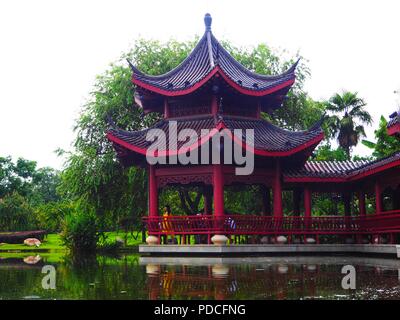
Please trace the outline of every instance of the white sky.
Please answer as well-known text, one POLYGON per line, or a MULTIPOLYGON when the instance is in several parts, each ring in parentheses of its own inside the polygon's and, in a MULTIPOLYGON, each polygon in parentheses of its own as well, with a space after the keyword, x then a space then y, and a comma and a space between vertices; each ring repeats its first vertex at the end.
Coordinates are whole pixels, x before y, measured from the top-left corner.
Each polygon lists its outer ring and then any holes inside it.
MULTIPOLYGON (((53 153, 56 148, 70 149, 73 136, 72 127, 80 109, 93 85, 95 75, 103 72, 110 62, 115 61, 139 36, 164 40, 172 37, 181 40, 193 39, 196 34, 201 35, 204 31, 203 17, 206 12, 212 13, 213 21, 212 29, 217 38, 229 39, 237 45, 254 45, 262 42, 279 49, 285 49, 294 54, 298 51, 309 60, 312 76, 306 83, 307 90, 314 99, 325 99, 343 89, 357 91, 368 103, 368 110, 375 118, 375 127, 381 114, 387 116, 396 109, 396 96, 393 91, 400 88, 400 43, 399 24, 400 0, 364 1, 349 0, 315 1, 310 0, 248 1, 200 0, 137 1, 61 0, 43 1, 1 0, 0 8, 0 156, 10 155, 38 161, 39 166, 52 166, 61 169, 62 161, 53 153)), ((369 151, 361 146, 355 150, 363 155, 369 151)), ((373 139, 373 127, 368 130, 368 137, 373 139)))

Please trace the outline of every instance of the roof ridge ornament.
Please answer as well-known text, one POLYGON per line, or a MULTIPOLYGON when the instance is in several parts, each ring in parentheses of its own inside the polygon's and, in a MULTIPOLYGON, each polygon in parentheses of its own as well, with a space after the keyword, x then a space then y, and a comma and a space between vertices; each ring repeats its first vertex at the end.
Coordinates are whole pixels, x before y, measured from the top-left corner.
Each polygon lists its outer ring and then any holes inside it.
POLYGON ((327 117, 327 116, 326 112, 324 112, 320 119, 311 126, 308 130, 309 131, 314 131, 318 129, 323 129, 321 128, 327 117))
POLYGON ((206 32, 211 31, 212 18, 210 14, 208 13, 206 13, 204 17, 204 21, 206 29, 206 32))
POLYGON ((212 69, 215 67, 215 63, 213 55, 212 41, 211 38, 211 27, 212 19, 210 14, 208 13, 206 13, 204 19, 204 21, 206 28, 207 46, 208 53, 209 57, 210 69, 212 69))

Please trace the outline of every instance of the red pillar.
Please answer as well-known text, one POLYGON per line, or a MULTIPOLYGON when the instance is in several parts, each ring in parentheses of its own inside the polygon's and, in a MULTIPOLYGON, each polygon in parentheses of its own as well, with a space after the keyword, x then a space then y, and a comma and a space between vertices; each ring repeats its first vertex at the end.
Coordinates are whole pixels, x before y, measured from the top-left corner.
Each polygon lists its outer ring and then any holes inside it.
POLYGON ((366 208, 365 193, 363 191, 359 191, 358 193, 359 209, 359 213, 360 217, 365 217, 366 215, 366 208))
POLYGON ((158 193, 157 182, 155 173, 155 169, 153 165, 150 165, 149 168, 148 175, 149 181, 148 186, 149 184, 149 196, 148 194, 149 200, 149 216, 152 217, 158 216, 158 193))
POLYGON ((376 206, 376 214, 383 212, 382 194, 382 190, 381 185, 379 181, 376 181, 375 184, 375 188, 376 206))
POLYGON ((222 165, 220 164, 216 164, 214 165, 213 166, 213 185, 214 207, 214 213, 217 217, 218 216, 224 215, 224 185, 223 178, 222 165))
POLYGON ((304 203, 305 215, 304 213, 305 218, 311 218, 312 214, 312 194, 310 189, 307 185, 304 189, 304 203))
POLYGON ((273 207, 274 217, 277 218, 283 217, 282 198, 282 194, 281 173, 281 165, 279 160, 277 158, 275 168, 275 173, 273 191, 273 207))
MULTIPOLYGON (((304 225, 306 230, 308 230, 310 226, 311 219, 312 213, 312 194, 310 188, 307 186, 305 186, 304 191, 304 225)), ((304 242, 305 244, 306 236, 306 235, 304 235, 304 242)))

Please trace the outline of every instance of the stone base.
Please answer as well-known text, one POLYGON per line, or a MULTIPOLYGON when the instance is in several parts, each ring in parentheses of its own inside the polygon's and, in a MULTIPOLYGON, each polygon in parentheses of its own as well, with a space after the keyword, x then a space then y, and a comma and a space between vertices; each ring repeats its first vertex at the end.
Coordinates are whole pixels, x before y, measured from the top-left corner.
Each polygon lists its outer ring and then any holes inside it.
POLYGON ((277 236, 275 240, 276 242, 274 243, 279 244, 286 244, 288 240, 287 241, 287 237, 283 236, 278 236, 278 238, 277 236))
POLYGON ((276 244, 232 245, 160 245, 139 245, 139 252, 149 254, 156 255, 160 254, 165 255, 172 255, 176 256, 185 255, 192 256, 197 255, 201 256, 214 255, 237 255, 280 254, 293 254, 300 255, 305 253, 322 254, 334 254, 338 253, 345 254, 364 254, 387 255, 396 258, 398 251, 400 256, 400 245, 380 244, 297 244, 290 244, 280 245, 276 244))
POLYGON ((155 236, 150 235, 150 237, 149 235, 146 239, 146 243, 149 245, 155 245, 159 244, 159 238, 155 236))
POLYGON ((224 235, 214 235, 211 239, 212 243, 215 245, 226 245, 229 239, 224 235))

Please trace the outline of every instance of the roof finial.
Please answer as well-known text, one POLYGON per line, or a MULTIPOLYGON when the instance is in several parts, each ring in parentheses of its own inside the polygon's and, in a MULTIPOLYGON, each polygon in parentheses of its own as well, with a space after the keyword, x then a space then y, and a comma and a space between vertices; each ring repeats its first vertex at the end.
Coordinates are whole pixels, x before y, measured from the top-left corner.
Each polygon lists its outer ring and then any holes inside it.
POLYGON ((208 13, 206 13, 204 18, 204 22, 206 27, 206 31, 211 31, 212 18, 210 14, 208 13))

